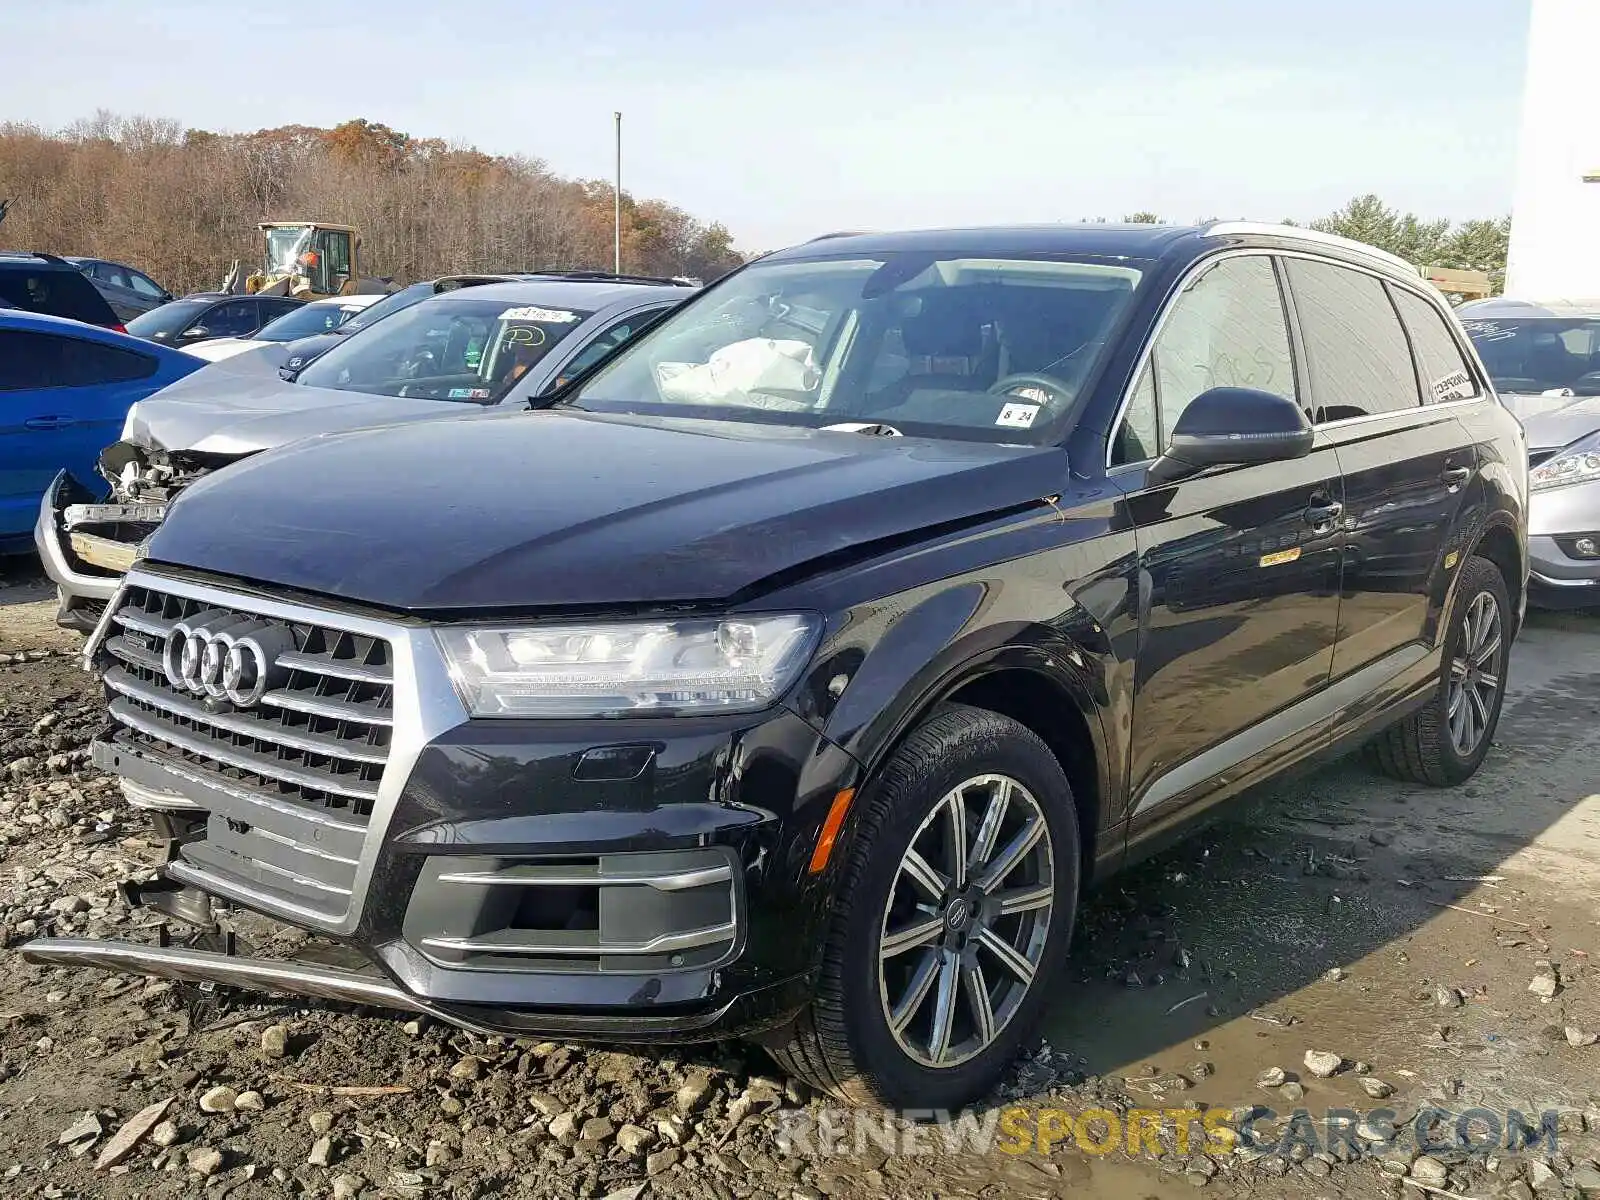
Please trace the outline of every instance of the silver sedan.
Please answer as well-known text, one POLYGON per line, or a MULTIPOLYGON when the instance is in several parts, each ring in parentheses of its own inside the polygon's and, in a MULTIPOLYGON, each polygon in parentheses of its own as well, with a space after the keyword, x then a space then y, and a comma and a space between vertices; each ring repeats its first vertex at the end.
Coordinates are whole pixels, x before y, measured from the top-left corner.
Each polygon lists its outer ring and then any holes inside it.
POLYGON ((1539 304, 1499 298, 1465 305, 1458 312, 1503 401, 1523 422, 1528 435, 1530 476, 1530 602, 1549 609, 1600 606, 1600 302, 1539 304))

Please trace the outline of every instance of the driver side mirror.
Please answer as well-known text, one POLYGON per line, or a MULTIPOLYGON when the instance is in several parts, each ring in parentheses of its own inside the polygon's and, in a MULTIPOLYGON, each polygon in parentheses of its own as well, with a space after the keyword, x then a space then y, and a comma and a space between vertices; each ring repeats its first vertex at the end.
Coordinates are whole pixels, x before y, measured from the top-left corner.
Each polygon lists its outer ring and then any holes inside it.
POLYGON ((1235 466, 1294 460, 1309 455, 1315 435, 1303 409, 1296 402, 1273 393, 1250 388, 1220 387, 1207 390, 1192 400, 1177 419, 1166 452, 1149 467, 1148 478, 1151 483, 1175 482, 1213 466, 1235 466))
POLYGON ((209 331, 205 326, 195 326, 184 330, 180 336, 184 339, 191 340, 210 336, 209 331))

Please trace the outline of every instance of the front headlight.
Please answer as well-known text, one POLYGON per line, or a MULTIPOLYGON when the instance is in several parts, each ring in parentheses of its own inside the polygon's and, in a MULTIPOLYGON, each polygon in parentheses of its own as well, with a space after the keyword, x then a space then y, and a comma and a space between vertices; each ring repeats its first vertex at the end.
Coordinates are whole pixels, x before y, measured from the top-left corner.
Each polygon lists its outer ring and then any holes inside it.
POLYGON ((459 695, 473 717, 594 717, 660 715, 690 712, 759 710, 775 702, 794 681, 815 648, 821 622, 814 615, 793 614, 694 620, 443 629, 437 635, 459 695))
POLYGON ((1573 444, 1529 472, 1530 490, 1541 491, 1576 484, 1600 481, 1600 444, 1596 444, 1593 438, 1585 438, 1582 442, 1573 444))

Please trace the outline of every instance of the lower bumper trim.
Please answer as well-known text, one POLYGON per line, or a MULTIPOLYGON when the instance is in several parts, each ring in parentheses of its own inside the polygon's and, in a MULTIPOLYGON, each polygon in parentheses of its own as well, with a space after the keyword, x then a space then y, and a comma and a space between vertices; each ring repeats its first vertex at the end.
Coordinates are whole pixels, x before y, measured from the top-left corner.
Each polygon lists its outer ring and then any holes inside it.
POLYGON ((432 1011, 430 1007, 380 977, 316 964, 245 957, 187 948, 152 946, 108 940, 65 938, 42 938, 28 942, 20 949, 25 961, 60 966, 86 966, 186 982, 210 983, 416 1012, 432 1011))
POLYGON ((184 982, 217 984, 257 991, 371 1006, 427 1016, 483 1036, 545 1034, 579 1041, 598 1040, 641 1044, 718 1039, 768 1029, 793 1017, 810 993, 804 978, 783 980, 712 1008, 693 1013, 653 1014, 646 1009, 602 1014, 531 1012, 513 1009, 437 1004, 408 993, 379 975, 293 960, 269 960, 173 946, 156 946, 99 939, 37 938, 20 947, 24 960, 41 965, 94 968, 184 982))

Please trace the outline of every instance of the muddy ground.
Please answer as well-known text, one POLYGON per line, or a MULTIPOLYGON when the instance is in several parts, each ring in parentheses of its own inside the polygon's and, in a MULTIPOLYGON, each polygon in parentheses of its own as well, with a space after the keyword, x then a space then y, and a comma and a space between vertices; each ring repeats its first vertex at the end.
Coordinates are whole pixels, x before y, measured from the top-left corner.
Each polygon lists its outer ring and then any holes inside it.
MULTIPOLYGON (((1519 643, 1497 745, 1478 779, 1454 792, 1402 787, 1349 760, 1262 790, 1220 823, 1131 871, 1087 901, 1068 974, 1039 1046, 977 1118, 1020 1104, 1075 1114, 1102 1108, 1122 1122, 1130 1108, 1273 1111, 1253 1127, 1262 1145, 1177 1149, 1169 1123, 1164 1154, 1087 1153, 1070 1133, 1048 1153, 944 1152, 943 1132, 901 1134, 896 1154, 834 1118, 755 1051, 728 1045, 649 1053, 482 1039, 384 1012, 341 1010, 23 963, 15 948, 36 933, 152 938, 149 916, 126 909, 116 885, 149 875, 149 828, 83 760, 99 721, 97 692, 70 655, 78 640, 53 630, 36 570, 0 560, 0 1001, 0 1196, 586 1197, 1055 1196, 1168 1197, 1191 1194, 1333 1197, 1600 1197, 1600 913, 1600 615, 1536 616, 1519 643), (1379 1108, 1407 1131, 1439 1112, 1552 1114, 1552 1133, 1530 1150, 1449 1147, 1453 1115, 1422 1159, 1407 1135, 1386 1146, 1379 1108), (1326 1140, 1328 1109, 1353 1110, 1351 1140, 1326 1140), (1309 1069, 1308 1050, 1339 1060, 1328 1079, 1309 1069), (112 1143, 131 1121, 148 1129, 128 1150, 112 1143), (1300 1108, 1314 1124, 1286 1128, 1300 1108)), ((1009 1114, 996 1142, 1017 1148, 1034 1127, 1009 1114)), ((1098 1117, 1081 1130, 1091 1147, 1107 1128, 1098 1117)))

